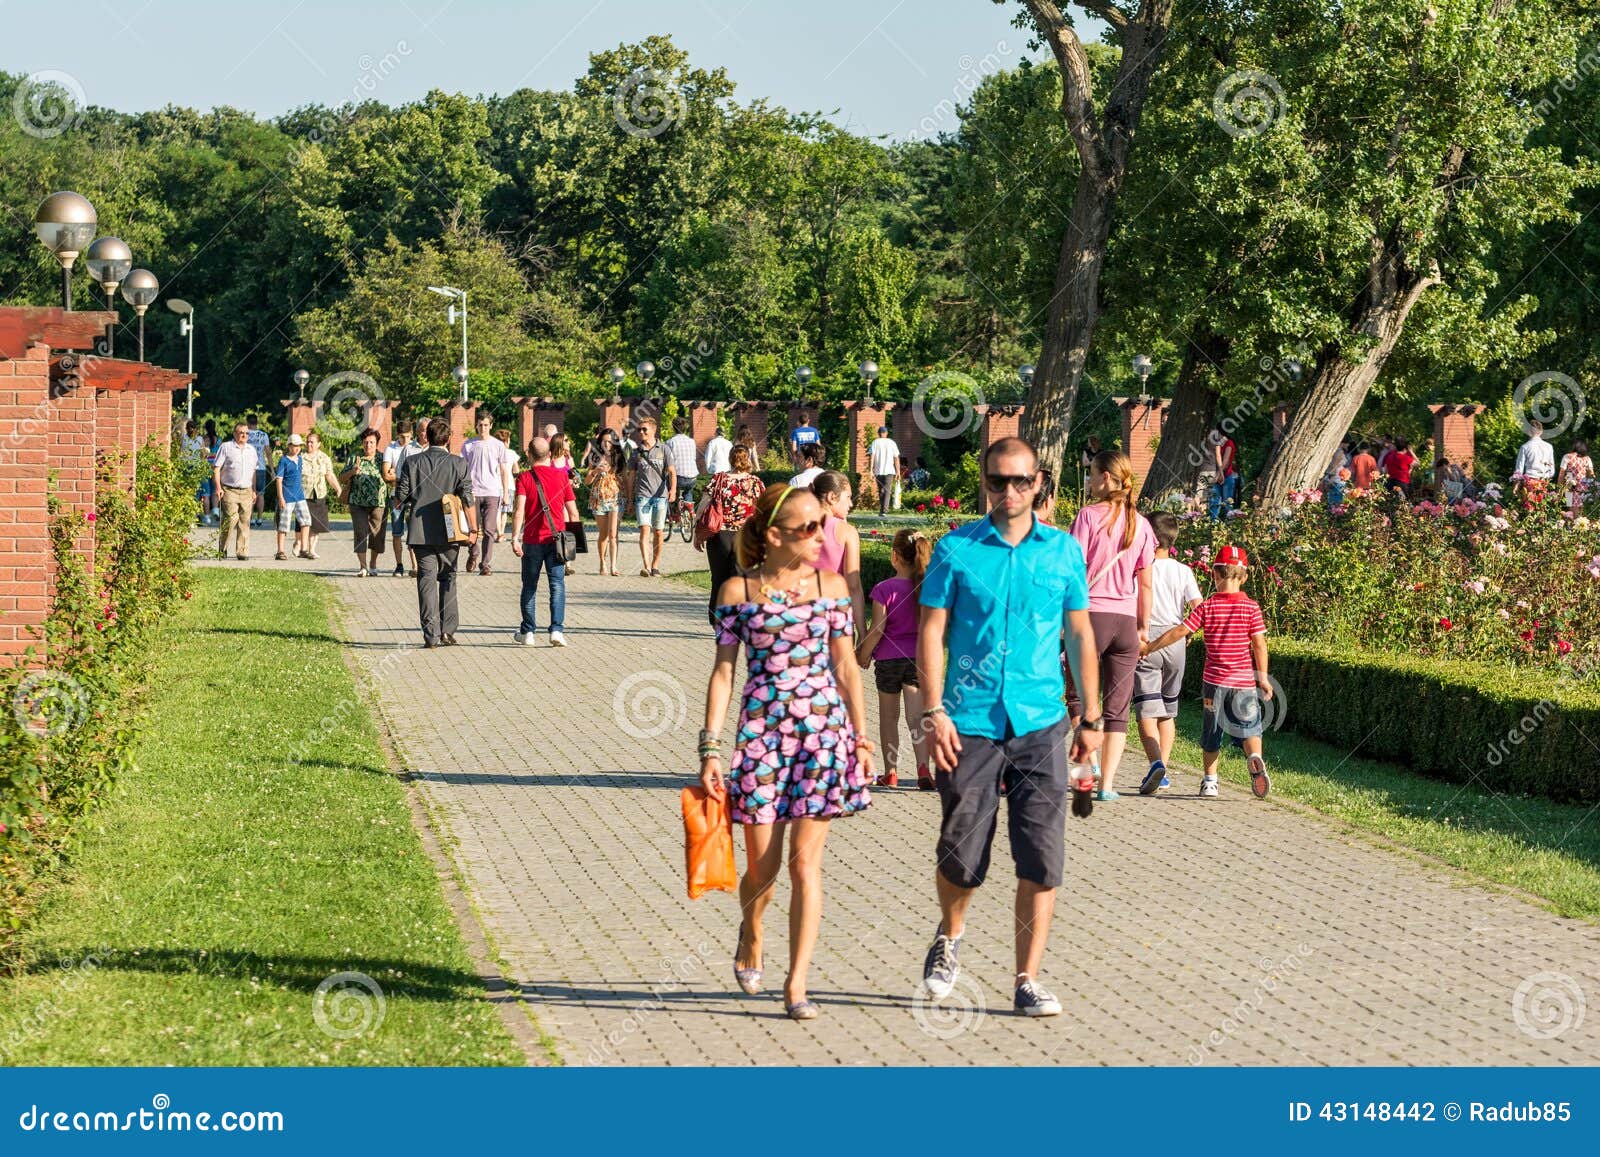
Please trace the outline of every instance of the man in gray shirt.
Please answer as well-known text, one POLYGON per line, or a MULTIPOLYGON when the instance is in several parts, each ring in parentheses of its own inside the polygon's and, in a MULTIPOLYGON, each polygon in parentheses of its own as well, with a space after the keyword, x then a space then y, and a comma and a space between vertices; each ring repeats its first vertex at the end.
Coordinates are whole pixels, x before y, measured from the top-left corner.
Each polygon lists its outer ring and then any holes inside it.
POLYGON ((624 485, 631 485, 635 500, 640 536, 639 540, 642 560, 641 576, 660 576, 659 565, 669 513, 677 491, 677 477, 670 454, 665 447, 656 442, 656 422, 649 417, 638 422, 638 445, 629 456, 627 468, 628 480, 624 485))

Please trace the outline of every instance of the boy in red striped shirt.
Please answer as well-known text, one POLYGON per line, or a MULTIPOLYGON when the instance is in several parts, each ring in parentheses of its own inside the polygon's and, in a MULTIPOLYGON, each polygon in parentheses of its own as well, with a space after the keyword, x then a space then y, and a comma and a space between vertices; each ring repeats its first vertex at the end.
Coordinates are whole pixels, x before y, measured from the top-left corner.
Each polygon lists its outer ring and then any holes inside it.
POLYGON ((1203 797, 1218 796, 1217 767, 1225 734, 1239 740, 1246 753, 1253 795, 1264 799, 1271 787, 1262 752, 1262 737, 1267 716, 1264 704, 1272 699, 1265 625, 1258 604, 1242 592, 1248 562, 1245 550, 1229 544, 1219 551, 1212 568, 1216 592, 1190 611, 1184 621, 1143 646, 1142 654, 1157 651, 1200 630, 1205 638, 1205 658, 1202 677, 1204 706, 1202 741, 1204 779, 1199 793, 1203 797))

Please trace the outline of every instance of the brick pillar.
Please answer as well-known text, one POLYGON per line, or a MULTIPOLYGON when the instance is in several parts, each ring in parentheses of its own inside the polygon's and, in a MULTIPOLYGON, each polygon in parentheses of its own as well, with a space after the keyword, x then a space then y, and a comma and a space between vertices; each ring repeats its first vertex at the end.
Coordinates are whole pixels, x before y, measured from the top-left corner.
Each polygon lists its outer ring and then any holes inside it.
POLYGON ((923 451, 925 433, 923 427, 918 423, 915 405, 901 405, 893 408, 891 416, 891 435, 899 448, 903 464, 908 467, 920 457, 923 451))
POLYGON ((169 456, 172 438, 172 414, 171 393, 165 390, 143 390, 135 393, 138 428, 134 449, 142 448, 149 442, 153 441, 157 449, 169 456))
POLYGON ((1154 458, 1170 404, 1170 399, 1145 397, 1119 398, 1112 399, 1121 409, 1121 435, 1124 451, 1130 459, 1135 479, 1135 491, 1139 488, 1147 475, 1154 458))
POLYGON ((114 476, 125 490, 131 491, 134 477, 134 464, 132 455, 128 448, 135 444, 136 430, 134 393, 119 389, 96 389, 95 394, 96 413, 95 434, 95 448, 99 458, 115 463, 114 476))
POLYGON ((880 425, 888 425, 892 403, 861 400, 841 403, 847 412, 847 423, 849 446, 847 469, 851 472, 860 475, 867 473, 869 464, 867 448, 877 436, 877 430, 880 425))
POLYGON ((475 435, 475 420, 478 403, 451 400, 440 403, 443 416, 449 421, 451 433, 449 447, 450 453, 459 454, 464 443, 469 437, 475 435))
MULTIPOLYGON (((765 460, 769 444, 771 411, 776 403, 755 401, 751 402, 737 402, 732 405, 735 441, 737 441, 737 429, 741 424, 749 427, 751 442, 763 459, 761 465, 764 469, 768 464, 765 460)), ((787 454, 787 438, 785 434, 780 447, 785 455, 787 454)))
POLYGON ((518 396, 510 399, 515 407, 513 422, 513 449, 520 455, 525 454, 525 448, 538 429, 539 423, 537 412, 542 399, 535 397, 526 397, 518 396))
POLYGON ((1434 418, 1433 432, 1436 463, 1439 457, 1446 457, 1453 463, 1461 466, 1470 477, 1472 473, 1475 450, 1475 417, 1484 407, 1472 404, 1437 404, 1428 406, 1434 418))
POLYGON ((361 430, 356 430, 357 435, 366 428, 376 429, 379 435, 379 447, 380 451, 389 445, 393 436, 393 426, 396 403, 386 399, 372 399, 362 403, 360 408, 361 420, 361 430))
POLYGON ((546 426, 555 425, 557 434, 564 434, 568 403, 556 401, 547 397, 539 399, 534 412, 534 421, 537 432, 542 435, 546 426))
POLYGON ((312 401, 302 401, 298 399, 285 399, 282 403, 287 413, 285 438, 294 434, 307 435, 313 430, 320 415, 320 404, 312 401))
POLYGON ((599 429, 610 429, 622 434, 630 422, 632 412, 639 399, 630 397, 625 398, 613 395, 612 397, 594 399, 599 411, 599 429))
POLYGON ((709 441, 716 437, 719 430, 718 416, 723 403, 711 401, 694 401, 686 403, 690 422, 690 434, 702 456, 709 441))
MULTIPOLYGON (((97 408, 94 388, 83 386, 75 376, 67 376, 52 383, 56 393, 48 438, 48 453, 56 478, 55 492, 63 510, 86 516, 95 510, 97 408)), ((95 542, 95 523, 86 521, 75 541, 75 549, 86 566, 92 566, 95 542)))
POLYGON ((49 607, 47 477, 51 466, 48 433, 51 423, 49 348, 34 344, 19 359, 0 358, 0 656, 15 656, 40 639, 36 631, 44 621, 49 607))
MULTIPOLYGON (((1018 436, 1025 406, 1018 404, 994 404, 980 403, 973 408, 980 417, 980 443, 979 456, 980 464, 990 445, 1003 438, 1018 436)), ((988 505, 987 490, 981 484, 978 493, 978 514, 987 513, 988 505)))
POLYGON ((1294 403, 1282 402, 1275 405, 1271 412, 1272 443, 1275 448, 1282 440, 1286 431, 1294 403))

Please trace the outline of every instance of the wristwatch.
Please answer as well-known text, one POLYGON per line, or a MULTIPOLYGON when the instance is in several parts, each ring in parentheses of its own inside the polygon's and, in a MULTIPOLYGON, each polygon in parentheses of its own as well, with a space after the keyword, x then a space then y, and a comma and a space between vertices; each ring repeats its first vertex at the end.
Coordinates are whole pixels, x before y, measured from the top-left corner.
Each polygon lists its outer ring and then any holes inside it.
POLYGON ((1079 720, 1078 729, 1087 730, 1098 732, 1104 732, 1105 728, 1105 724, 1103 716, 1092 720, 1085 718, 1079 720))

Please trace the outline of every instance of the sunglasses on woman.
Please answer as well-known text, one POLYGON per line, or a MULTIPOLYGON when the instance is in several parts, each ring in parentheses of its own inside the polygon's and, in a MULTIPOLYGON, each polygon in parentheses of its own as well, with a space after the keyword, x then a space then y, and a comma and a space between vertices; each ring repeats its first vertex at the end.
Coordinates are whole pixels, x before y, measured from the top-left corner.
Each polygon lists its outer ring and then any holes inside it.
POLYGON ((823 524, 821 520, 811 520, 804 523, 789 525, 779 525, 775 527, 782 533, 801 538, 811 537, 820 532, 823 524))

